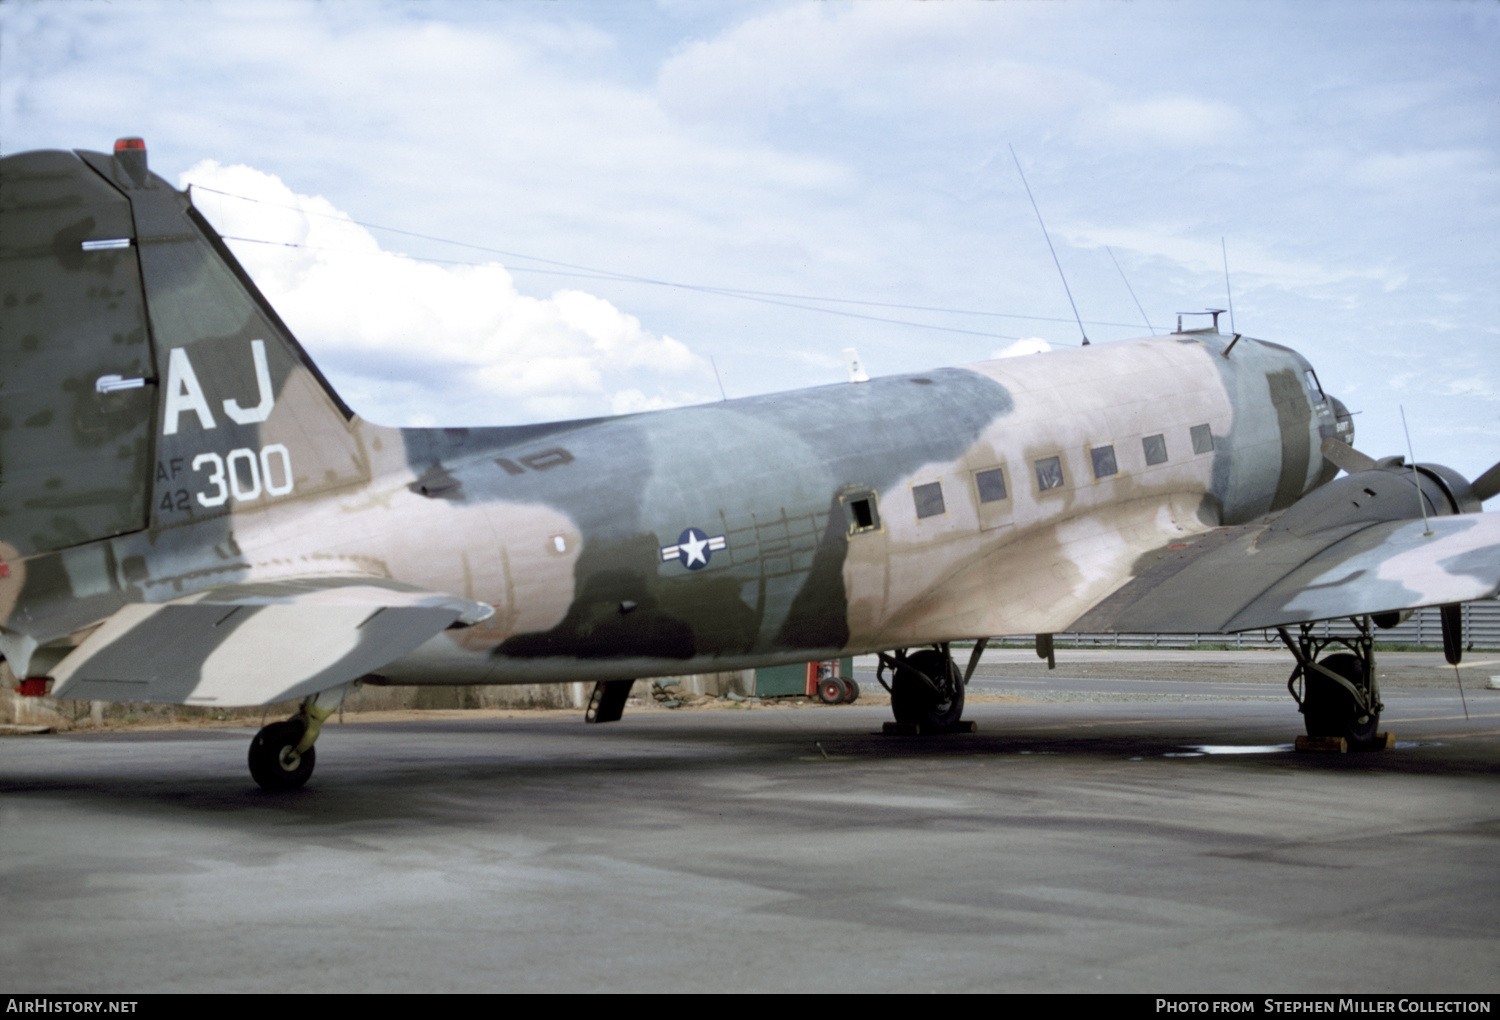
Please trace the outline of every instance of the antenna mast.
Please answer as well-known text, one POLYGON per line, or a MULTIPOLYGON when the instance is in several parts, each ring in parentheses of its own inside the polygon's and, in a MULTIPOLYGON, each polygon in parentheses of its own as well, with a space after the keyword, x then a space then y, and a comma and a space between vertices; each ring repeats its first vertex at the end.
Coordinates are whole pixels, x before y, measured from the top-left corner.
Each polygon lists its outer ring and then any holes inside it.
POLYGON ((721 399, 727 402, 727 396, 723 386, 721 377, 714 358, 710 354, 710 359, 714 372, 717 383, 721 393, 721 399))
POLYGON ((1231 332, 1237 334, 1234 323, 1234 315, 1232 299, 1232 294, 1230 290, 1229 275, 1227 260, 1227 248, 1225 244, 1225 239, 1221 235, 1221 251, 1223 255, 1224 268, 1226 287, 1226 295, 1228 299, 1229 311, 1231 319, 1231 332))
POLYGON ((1058 271, 1082 336, 1082 345, 1090 344, 1069 287, 1039 210, 1032 194, 1012 145, 1007 144, 1012 156, 1044 235, 1058 271))
POLYGON ((1416 463, 1404 412, 1404 405, 1398 405, 1403 423, 1403 430, 1407 439, 1413 477, 1424 525, 1424 537, 1434 537, 1435 533, 1431 529, 1427 519, 1425 497, 1420 484, 1420 477, 1416 463))

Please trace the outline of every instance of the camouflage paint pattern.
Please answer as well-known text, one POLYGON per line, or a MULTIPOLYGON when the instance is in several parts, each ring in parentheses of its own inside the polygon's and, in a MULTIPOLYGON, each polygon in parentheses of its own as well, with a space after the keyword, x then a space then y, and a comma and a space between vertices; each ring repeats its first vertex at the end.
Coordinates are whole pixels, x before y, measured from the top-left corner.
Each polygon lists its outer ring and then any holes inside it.
POLYGON ((1192 565, 1222 590, 1220 628, 1269 590, 1261 615, 1307 614, 1358 598, 1387 608, 1500 586, 1489 514, 1446 519, 1437 562, 1389 515, 1283 537, 1283 555, 1260 555, 1269 520, 1338 473, 1319 448, 1329 435, 1352 440, 1347 419, 1294 351, 1256 340, 1199 331, 647 414, 519 427, 417 430, 376 427, 347 409, 187 197, 147 170, 140 155, 44 152, 0 159, 0 653, 23 675, 56 677, 61 695, 242 705, 280 700, 372 673, 400 683, 523 683, 604 680, 737 669, 980 636, 1058 632, 1098 616, 1105 629, 1193 602, 1192 565), (1347 547, 1348 562, 1381 585, 1322 599, 1309 594, 1339 575, 1338 542, 1393 525, 1396 531, 1347 547))

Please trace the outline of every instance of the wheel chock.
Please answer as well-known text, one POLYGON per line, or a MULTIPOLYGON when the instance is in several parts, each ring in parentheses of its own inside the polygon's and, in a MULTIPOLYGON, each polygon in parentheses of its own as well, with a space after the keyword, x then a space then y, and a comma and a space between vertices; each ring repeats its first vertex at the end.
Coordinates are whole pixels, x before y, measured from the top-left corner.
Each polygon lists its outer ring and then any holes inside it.
POLYGON ((1346 753, 1350 747, 1347 739, 1342 737, 1317 737, 1301 735, 1295 738, 1295 751, 1301 752, 1346 753))
POLYGON ((1396 741, 1395 734, 1388 732, 1379 732, 1369 741, 1351 745, 1350 750, 1355 751, 1381 751, 1394 749, 1396 741))
POLYGON ((962 720, 949 726, 932 726, 909 723, 887 722, 883 724, 883 734, 903 736, 963 734, 971 734, 977 732, 977 724, 971 720, 962 720))

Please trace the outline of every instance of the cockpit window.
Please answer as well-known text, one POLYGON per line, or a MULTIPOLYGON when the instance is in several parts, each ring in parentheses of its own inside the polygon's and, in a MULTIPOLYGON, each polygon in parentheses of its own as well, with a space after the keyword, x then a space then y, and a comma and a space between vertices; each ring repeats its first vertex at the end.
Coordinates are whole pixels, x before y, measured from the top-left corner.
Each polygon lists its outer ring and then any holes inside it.
POLYGON ((1307 369, 1304 374, 1306 385, 1309 393, 1315 401, 1320 401, 1324 399, 1324 394, 1315 373, 1312 369, 1307 369))

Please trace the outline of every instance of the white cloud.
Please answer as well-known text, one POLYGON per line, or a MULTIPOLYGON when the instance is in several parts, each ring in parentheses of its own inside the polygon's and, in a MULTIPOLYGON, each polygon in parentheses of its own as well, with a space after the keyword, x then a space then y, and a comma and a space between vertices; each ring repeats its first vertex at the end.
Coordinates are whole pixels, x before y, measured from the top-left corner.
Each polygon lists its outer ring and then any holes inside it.
POLYGON ((1447 394, 1457 396, 1470 396, 1492 401, 1500 398, 1500 394, 1490 382, 1481 378, 1467 378, 1456 380, 1449 380, 1447 394))
POLYGON ((993 359, 1009 358, 1038 353, 1044 353, 1052 350, 1052 345, 1044 339, 1034 337, 1018 340, 1002 348, 996 350, 989 356, 993 359))
POLYGON ((1245 133, 1247 125, 1244 117, 1229 104, 1181 95, 1164 95, 1136 101, 1111 101, 1086 111, 1082 118, 1091 130, 1109 136, 1112 142, 1129 146, 1203 146, 1221 143, 1245 133))
POLYGON ((373 235, 323 198, 297 194, 277 177, 243 165, 228 166, 204 160, 180 176, 180 185, 195 185, 194 203, 225 236, 252 277, 345 396, 367 418, 387 424, 475 424, 656 409, 710 399, 712 373, 707 362, 671 336, 658 336, 602 298, 570 288, 541 299, 520 294, 502 264, 439 265, 383 250, 373 235))

